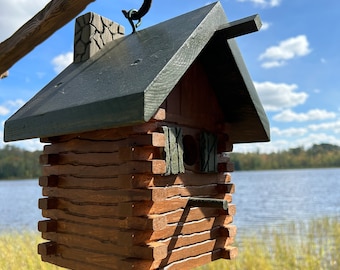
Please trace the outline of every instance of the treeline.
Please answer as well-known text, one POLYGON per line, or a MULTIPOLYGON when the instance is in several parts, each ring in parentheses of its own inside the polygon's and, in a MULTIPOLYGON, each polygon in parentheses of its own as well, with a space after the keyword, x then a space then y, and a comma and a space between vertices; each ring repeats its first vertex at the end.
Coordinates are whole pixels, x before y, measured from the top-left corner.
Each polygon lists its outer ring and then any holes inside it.
POLYGON ((2 149, 0 149, 0 179, 27 179, 38 178, 41 173, 39 162, 39 158, 41 151, 30 152, 19 148, 7 145, 2 149))
MULTIPOLYGON (((314 145, 310 148, 306 150, 302 147, 300 147, 276 153, 265 154, 261 153, 230 153, 231 160, 234 164, 237 171, 244 170, 260 170, 283 169, 308 168, 340 167, 340 147, 338 146, 327 144, 322 144, 318 145, 314 145)), ((0 149, 0 179, 27 179, 38 178, 41 174, 41 168, 39 164, 39 157, 42 152, 40 151, 31 152, 12 146, 6 146, 2 149, 0 149)))
POLYGON ((305 150, 303 147, 299 147, 276 153, 265 154, 261 153, 230 153, 231 160, 234 164, 237 171, 244 170, 260 170, 283 169, 313 168, 319 168, 340 167, 340 147, 335 145, 327 144, 322 144, 318 145, 314 145, 310 148, 305 150))

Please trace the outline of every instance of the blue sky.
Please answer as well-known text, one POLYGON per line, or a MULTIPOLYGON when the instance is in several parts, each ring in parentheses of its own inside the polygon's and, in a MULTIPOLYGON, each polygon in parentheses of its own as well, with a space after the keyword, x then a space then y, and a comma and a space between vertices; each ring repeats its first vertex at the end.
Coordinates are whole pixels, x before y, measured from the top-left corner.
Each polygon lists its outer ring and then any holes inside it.
MULTIPOLYGON (((234 151, 242 152, 253 151, 267 152, 278 151, 294 147, 308 147, 314 144, 325 143, 340 145, 340 93, 338 89, 340 82, 339 70, 340 62, 339 48, 340 30, 338 19, 340 15, 340 2, 336 0, 323 1, 319 0, 308 1, 304 0, 293 1, 283 0, 222 0, 222 4, 230 22, 255 14, 259 14, 263 23, 262 31, 237 38, 237 42, 271 124, 271 143, 242 144, 234 146, 234 151)), ((74 20, 72 21, 18 62, 10 70, 9 77, 0 81, 0 119, 2 123, 27 101, 31 98, 72 61, 74 20)), ((6 40, 18 28, 45 6, 50 1, 44 0, 0 0, 0 41, 6 40)), ((141 29, 201 7, 212 2, 201 0, 154 0, 150 12, 143 18, 141 29)), ((90 11, 95 12, 125 26, 126 34, 130 34, 131 28, 128 22, 121 13, 122 9, 140 8, 142 0, 132 0, 118 1, 98 0, 88 6, 84 13, 90 11)), ((27 140, 14 144, 29 150, 43 149, 38 140, 27 140)), ((0 132, 1 139, 0 146, 6 145, 2 142, 3 126, 0 132)))

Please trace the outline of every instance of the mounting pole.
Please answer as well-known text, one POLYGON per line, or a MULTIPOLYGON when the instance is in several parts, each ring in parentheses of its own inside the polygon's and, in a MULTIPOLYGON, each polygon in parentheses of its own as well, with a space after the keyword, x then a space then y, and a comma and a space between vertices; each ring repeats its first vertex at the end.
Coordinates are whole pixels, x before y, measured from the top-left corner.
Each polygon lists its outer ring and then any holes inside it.
POLYGON ((226 200, 220 199, 206 198, 194 197, 190 197, 187 205, 191 207, 202 207, 215 208, 219 209, 228 210, 228 203, 226 200))

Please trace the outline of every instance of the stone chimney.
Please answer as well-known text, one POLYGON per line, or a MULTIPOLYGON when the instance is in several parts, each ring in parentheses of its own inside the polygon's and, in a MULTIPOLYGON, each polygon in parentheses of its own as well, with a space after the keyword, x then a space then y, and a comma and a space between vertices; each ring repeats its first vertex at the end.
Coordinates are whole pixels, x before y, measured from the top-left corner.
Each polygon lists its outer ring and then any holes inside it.
POLYGON ((112 41, 123 36, 125 31, 124 27, 106 18, 94 13, 90 12, 86 14, 77 18, 75 25, 74 52, 74 63, 85 61, 91 57, 100 50, 106 45, 112 41))

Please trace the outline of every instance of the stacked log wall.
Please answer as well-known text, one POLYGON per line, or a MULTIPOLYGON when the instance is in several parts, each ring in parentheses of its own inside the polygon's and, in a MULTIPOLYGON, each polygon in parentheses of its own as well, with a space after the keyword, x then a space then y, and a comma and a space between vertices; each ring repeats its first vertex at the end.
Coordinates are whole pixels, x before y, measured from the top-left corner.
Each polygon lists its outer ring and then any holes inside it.
MULTIPOLYGON (((39 206, 45 219, 39 222, 38 227, 42 233, 42 237, 49 241, 39 245, 38 251, 44 261, 72 269, 187 269, 221 258, 233 259, 236 255, 238 250, 232 246, 237 228, 232 224, 235 207, 232 203, 232 197, 235 187, 231 182, 231 175, 224 170, 233 168, 228 159, 222 153, 225 149, 220 147, 219 156, 219 172, 211 174, 196 173, 194 166, 186 166, 186 172, 182 174, 165 176, 166 166, 164 155, 165 138, 161 127, 165 125, 165 112, 161 108, 152 121, 141 125, 56 137, 42 140, 48 142, 40 159, 43 169, 39 182, 42 187, 44 198, 39 200, 39 206), (186 206, 190 196, 218 198, 227 200, 229 204, 228 210, 192 207, 186 206)), ((219 145, 231 146, 223 140, 219 145)))

